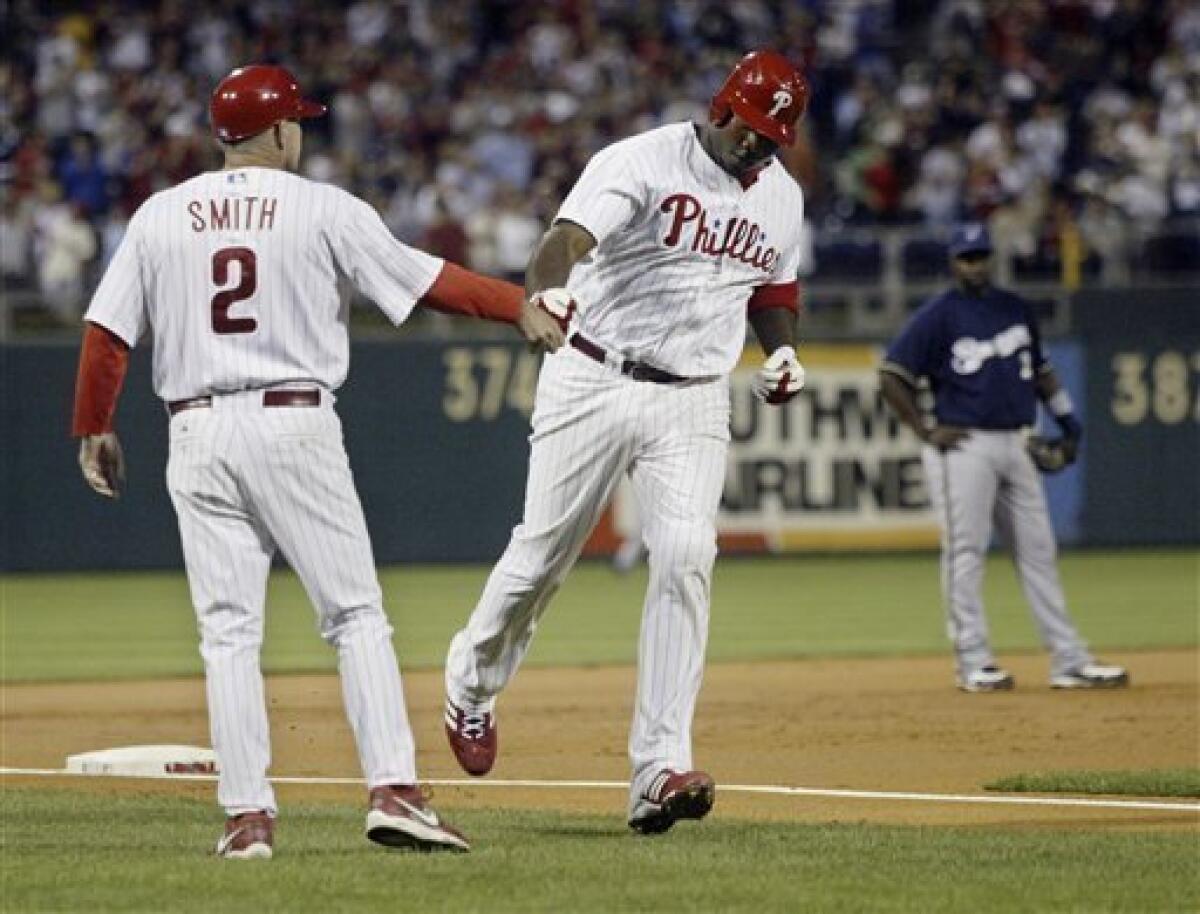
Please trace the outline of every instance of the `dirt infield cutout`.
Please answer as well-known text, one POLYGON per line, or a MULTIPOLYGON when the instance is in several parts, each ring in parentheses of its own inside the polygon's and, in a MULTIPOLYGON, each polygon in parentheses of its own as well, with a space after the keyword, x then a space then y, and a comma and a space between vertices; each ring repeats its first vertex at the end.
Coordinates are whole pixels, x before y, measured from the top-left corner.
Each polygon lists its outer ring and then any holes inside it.
MULTIPOLYGON (((954 690, 948 658, 827 659, 711 665, 696 716, 696 762, 723 782, 869 791, 979 794, 987 781, 1022 771, 1147 769, 1194 766, 1200 763, 1200 667, 1195 650, 1106 654, 1130 667, 1134 686, 1124 691, 1068 693, 1048 689, 1045 657, 1036 654, 1003 658, 1019 682, 1012 693, 967 695, 954 690)), ((199 680, 8 685, 4 686, 2 767, 61 768, 68 754, 134 743, 208 744, 203 685, 199 680)), ((494 778, 611 781, 627 778, 625 746, 635 678, 631 667, 526 669, 515 680, 497 708, 502 747, 494 778)), ((1200 815, 1148 810, 903 802, 882 798, 726 793, 718 798, 717 815, 808 822, 865 821, 913 824, 1120 829, 1200 829, 1200 815)), ((335 676, 270 676, 268 686, 276 775, 355 778, 360 775, 335 676)), ((436 787, 439 805, 535 807, 624 815, 625 796, 621 790, 494 789, 469 785, 436 787)), ((441 671, 416 671, 404 676, 423 778, 461 778, 441 733, 441 671)), ((116 793, 161 791, 213 797, 212 784, 70 778, 70 788, 116 793)), ((359 802, 362 789, 352 786, 282 785, 279 798, 359 802)))

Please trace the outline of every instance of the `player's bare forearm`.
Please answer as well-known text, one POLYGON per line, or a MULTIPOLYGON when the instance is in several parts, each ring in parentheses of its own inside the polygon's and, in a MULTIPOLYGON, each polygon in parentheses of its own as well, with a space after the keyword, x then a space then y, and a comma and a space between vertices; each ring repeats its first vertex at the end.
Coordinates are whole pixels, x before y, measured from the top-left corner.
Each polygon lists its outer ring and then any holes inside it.
POLYGON ((573 222, 563 220, 555 223, 543 236, 532 257, 526 271, 525 291, 528 296, 543 290, 564 287, 574 265, 595 247, 596 241, 588 231, 573 222))
POLYGON ((910 428, 920 437, 924 439, 926 432, 924 420, 918 405, 914 388, 905 380, 893 372, 882 369, 879 372, 880 387, 884 399, 902 422, 910 428))
POLYGON ((881 390, 884 399, 904 424, 913 430, 920 440, 942 450, 952 450, 967 437, 968 433, 966 429, 954 426, 937 424, 928 426, 917 401, 916 390, 908 380, 899 374, 886 368, 881 368, 879 374, 881 390))
POLYGON ((1052 368, 1047 363, 1038 374, 1035 384, 1036 392, 1059 426, 1065 438, 1076 442, 1082 437, 1083 427, 1075 415, 1074 405, 1070 395, 1060 382, 1052 368))
POLYGON ((1061 385, 1054 370, 1048 364, 1038 373, 1035 383, 1035 388, 1040 399, 1044 401, 1048 401, 1061 389, 1061 385))
POLYGON ((781 346, 795 347, 797 332, 797 313, 786 307, 773 307, 751 312, 748 317, 763 351, 768 355, 774 352, 781 346))
POLYGON ((556 351, 566 340, 566 333, 575 307, 564 287, 573 265, 595 246, 595 239, 579 225, 568 221, 559 221, 554 224, 541 239, 529 263, 526 274, 526 298, 518 325, 518 329, 535 350, 556 351))

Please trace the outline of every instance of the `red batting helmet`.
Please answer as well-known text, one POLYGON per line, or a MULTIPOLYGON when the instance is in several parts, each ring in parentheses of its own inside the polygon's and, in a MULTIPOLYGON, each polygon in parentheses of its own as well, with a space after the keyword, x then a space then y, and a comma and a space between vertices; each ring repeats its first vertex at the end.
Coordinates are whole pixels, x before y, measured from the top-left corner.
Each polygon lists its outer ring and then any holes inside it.
POLYGON ((710 118, 717 125, 725 124, 732 112, 754 130, 780 145, 793 146, 796 137, 795 125, 806 109, 809 91, 807 81, 797 67, 776 51, 761 50, 749 53, 734 67, 711 101, 710 118))
POLYGON ((282 121, 321 116, 327 111, 325 106, 303 98, 295 77, 284 67, 269 65, 251 65, 235 69, 217 85, 210 100, 210 116, 213 129, 218 139, 227 143, 236 143, 264 131, 282 121))

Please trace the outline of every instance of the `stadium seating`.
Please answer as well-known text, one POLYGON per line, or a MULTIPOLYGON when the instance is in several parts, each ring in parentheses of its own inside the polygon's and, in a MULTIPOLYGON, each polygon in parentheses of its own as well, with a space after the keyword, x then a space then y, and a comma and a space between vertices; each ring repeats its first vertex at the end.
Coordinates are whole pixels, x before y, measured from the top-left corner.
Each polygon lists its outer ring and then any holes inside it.
POLYGON ((1134 262, 1135 272, 1146 274, 1166 274, 1173 278, 1189 276, 1200 276, 1200 231, 1180 231, 1153 235, 1146 240, 1134 262))
POLYGON ((815 248, 815 279, 856 284, 874 284, 880 281, 883 263, 882 247, 879 241, 868 237, 850 240, 840 238, 827 242, 818 241, 815 248))

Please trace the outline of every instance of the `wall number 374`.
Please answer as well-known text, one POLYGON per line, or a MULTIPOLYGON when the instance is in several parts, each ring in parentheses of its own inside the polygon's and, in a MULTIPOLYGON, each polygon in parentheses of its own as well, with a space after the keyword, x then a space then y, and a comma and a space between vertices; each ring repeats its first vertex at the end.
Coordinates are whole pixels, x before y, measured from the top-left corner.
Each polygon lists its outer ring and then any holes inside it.
POLYGON ((453 347, 444 350, 445 384, 442 405, 445 416, 453 422, 494 421, 508 408, 528 418, 532 412, 541 357, 509 346, 453 347))
POLYGON ((1200 374, 1200 351, 1189 354, 1174 350, 1165 350, 1152 356, 1143 352, 1116 352, 1112 358, 1113 382, 1111 408, 1114 419, 1122 425, 1137 425, 1151 418, 1165 425, 1179 425, 1189 420, 1200 422, 1200 383, 1194 382, 1200 374))

